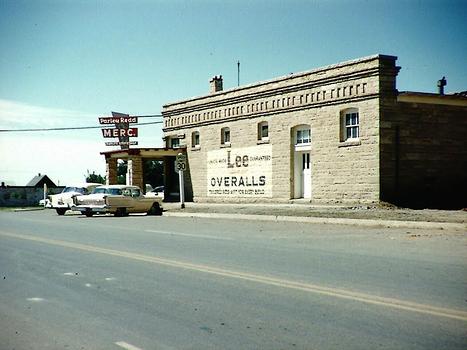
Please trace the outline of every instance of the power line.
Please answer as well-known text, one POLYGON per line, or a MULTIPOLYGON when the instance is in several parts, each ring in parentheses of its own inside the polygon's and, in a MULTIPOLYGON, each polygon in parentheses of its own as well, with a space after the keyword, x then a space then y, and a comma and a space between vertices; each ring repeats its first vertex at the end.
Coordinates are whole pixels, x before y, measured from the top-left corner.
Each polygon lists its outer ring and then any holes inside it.
MULTIPOLYGON (((0 132, 30 132, 51 131, 63 131, 74 130, 95 129, 99 129, 108 128, 113 124, 107 124, 109 125, 95 126, 72 127, 49 128, 24 129, 0 129, 0 132)), ((164 122, 160 121, 155 121, 157 122, 136 123, 131 125, 134 126, 140 126, 156 124, 161 124, 164 122)), ((137 116, 140 117, 154 117, 152 116, 137 116)))

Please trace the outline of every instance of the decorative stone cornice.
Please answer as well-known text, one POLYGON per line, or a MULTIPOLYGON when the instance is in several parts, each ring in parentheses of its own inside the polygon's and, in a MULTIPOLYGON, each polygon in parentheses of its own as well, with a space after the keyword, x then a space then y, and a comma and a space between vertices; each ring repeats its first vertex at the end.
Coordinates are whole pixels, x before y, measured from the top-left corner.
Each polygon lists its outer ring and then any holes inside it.
POLYGON ((377 81, 381 75, 395 81, 399 68, 395 66, 396 56, 375 55, 360 59, 337 64, 305 72, 289 75, 272 80, 232 89, 165 105, 162 114, 164 118, 164 132, 198 126, 270 115, 337 104, 374 98, 380 94, 382 89, 395 89, 390 85, 382 85, 377 81))

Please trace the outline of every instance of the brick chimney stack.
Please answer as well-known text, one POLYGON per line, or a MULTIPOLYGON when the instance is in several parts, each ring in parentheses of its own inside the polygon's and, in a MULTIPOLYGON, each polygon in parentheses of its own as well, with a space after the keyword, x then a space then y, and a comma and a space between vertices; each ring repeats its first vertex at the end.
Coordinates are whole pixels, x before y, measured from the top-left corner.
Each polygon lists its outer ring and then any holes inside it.
POLYGON ((444 88, 447 84, 447 81, 443 75, 443 77, 442 79, 438 81, 437 85, 438 87, 438 91, 440 95, 444 95, 444 88))
POLYGON ((214 76, 210 81, 210 93, 213 93, 224 90, 223 89, 223 80, 222 75, 218 76, 214 76))

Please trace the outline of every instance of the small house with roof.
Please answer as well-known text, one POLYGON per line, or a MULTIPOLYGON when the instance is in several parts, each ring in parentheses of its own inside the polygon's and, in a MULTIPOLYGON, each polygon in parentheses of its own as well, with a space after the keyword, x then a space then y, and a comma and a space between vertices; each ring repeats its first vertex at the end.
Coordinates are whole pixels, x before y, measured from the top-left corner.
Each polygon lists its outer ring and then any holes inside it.
POLYGON ((28 187, 41 187, 41 188, 46 184, 48 188, 55 187, 57 187, 55 183, 46 175, 45 174, 43 175, 39 173, 38 174, 38 175, 31 179, 26 185, 28 187))

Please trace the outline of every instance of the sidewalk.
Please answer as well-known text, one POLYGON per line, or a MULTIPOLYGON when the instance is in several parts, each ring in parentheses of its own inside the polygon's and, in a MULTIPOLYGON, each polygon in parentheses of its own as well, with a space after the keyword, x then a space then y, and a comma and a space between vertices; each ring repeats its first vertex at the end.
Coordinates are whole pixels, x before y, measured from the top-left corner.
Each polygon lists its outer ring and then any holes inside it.
POLYGON ((309 203, 301 203, 285 204, 281 203, 267 204, 261 203, 247 204, 194 203, 189 201, 182 210, 179 203, 164 203, 164 216, 193 217, 201 217, 231 219, 262 220, 273 221, 286 221, 318 223, 388 227, 446 229, 462 230, 467 233, 467 210, 432 210, 428 209, 420 210, 379 206, 358 205, 354 206, 344 205, 313 205, 309 203))

